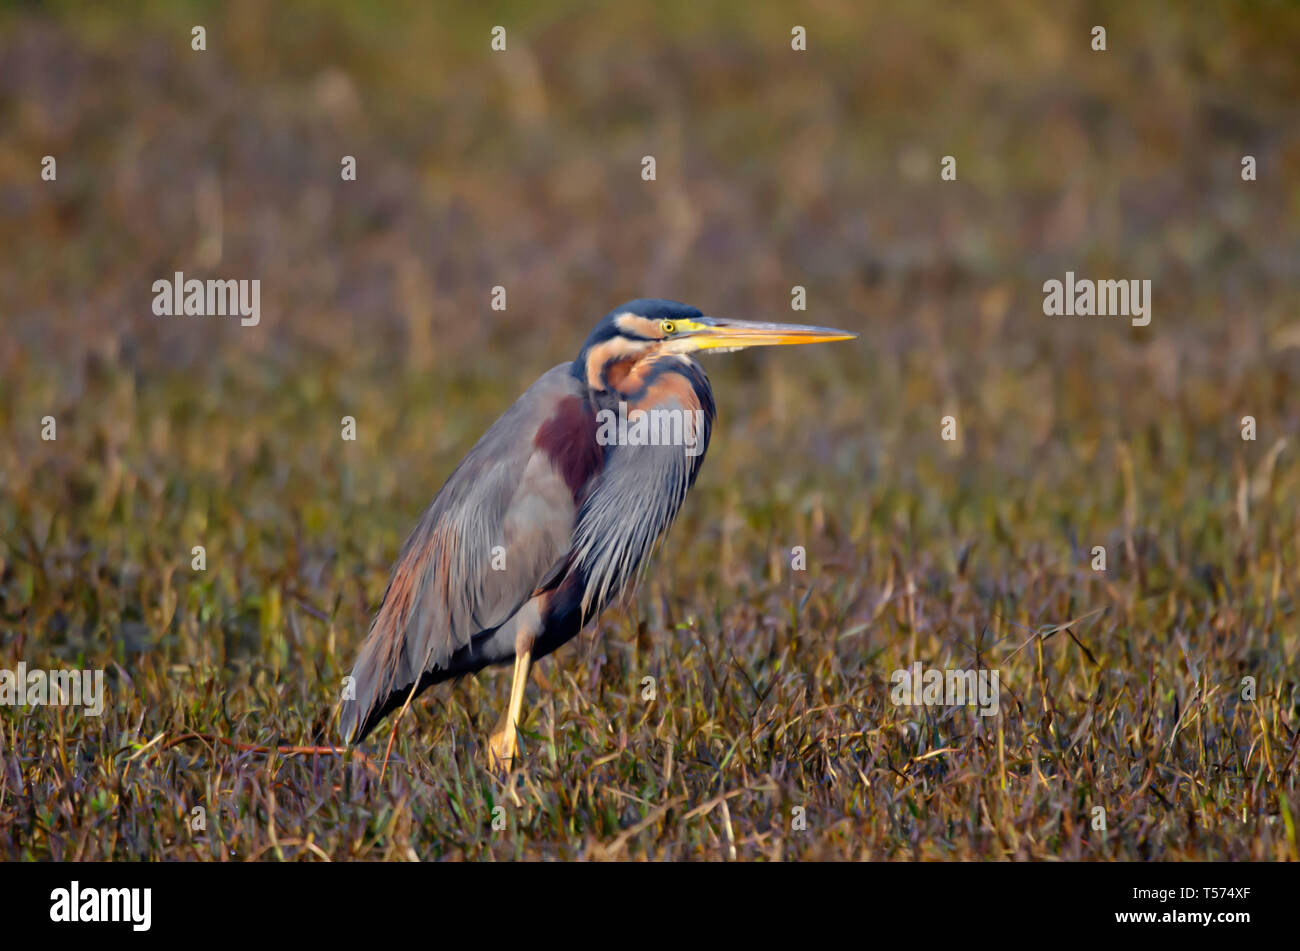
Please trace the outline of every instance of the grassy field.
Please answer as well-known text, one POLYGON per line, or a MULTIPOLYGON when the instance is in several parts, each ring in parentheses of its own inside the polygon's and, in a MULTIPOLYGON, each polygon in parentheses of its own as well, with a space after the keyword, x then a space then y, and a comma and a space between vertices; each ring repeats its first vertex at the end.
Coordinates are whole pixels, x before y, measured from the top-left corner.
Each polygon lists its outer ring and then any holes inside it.
POLYGON ((771 5, 505 5, 497 9, 251 3, 0 6, 0 668, 103 669, 107 709, 0 706, 0 859, 318 860, 323 859, 1300 859, 1300 445, 1300 10, 1287 3, 1156 5, 820 3, 794 14, 771 5), (719 315, 828 324, 861 332, 854 343, 706 358, 720 414, 700 480, 636 595, 538 668, 525 700, 524 764, 505 780, 487 772, 483 745, 509 695, 509 668, 433 688, 411 706, 381 780, 387 723, 351 759, 270 749, 333 742, 329 719, 403 538, 463 453, 536 375, 572 357, 601 313, 632 296, 670 296, 719 315), (261 323, 153 316, 151 283, 174 274, 261 280, 261 323), (1042 284, 1065 276, 1152 280, 1152 321, 1044 316, 1042 284), (914 665, 1000 671, 1000 713, 891 702, 891 672, 914 665), (1094 22, 1108 26, 1107 52, 1089 49, 1094 22), (792 25, 808 28, 808 52, 790 50, 792 25), (507 52, 488 49, 494 24, 507 26, 507 52), (792 286, 807 288, 807 313, 790 312, 792 286), (957 158, 957 181, 940 181, 941 156, 957 158), (343 155, 357 157, 357 181, 340 181, 343 155), (42 156, 57 158, 57 180, 40 180, 42 156), (207 50, 190 49, 192 25, 206 27, 207 50), (642 156, 656 156, 657 180, 641 180, 642 156), (1240 179, 1245 154, 1257 158, 1258 180, 1240 179))

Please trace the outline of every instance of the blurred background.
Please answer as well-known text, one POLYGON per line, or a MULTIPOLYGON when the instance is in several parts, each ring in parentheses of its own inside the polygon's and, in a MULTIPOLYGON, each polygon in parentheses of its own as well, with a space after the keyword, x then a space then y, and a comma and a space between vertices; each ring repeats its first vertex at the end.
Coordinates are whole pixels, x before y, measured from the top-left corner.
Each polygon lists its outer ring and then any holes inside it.
MULTIPOLYGON (((631 296, 671 296, 720 315, 810 321, 861 331, 857 345, 710 360, 724 425, 701 488, 751 499, 817 487, 871 505, 890 492, 889 519, 964 517, 962 493, 1017 484, 1006 505, 1040 491, 1061 521, 1119 512, 1121 442, 1149 451, 1137 490, 1195 501, 1230 492, 1242 414, 1259 419, 1260 455, 1295 428, 1300 199, 1300 14, 1292 3, 987 5, 814 3, 792 11, 756 4, 497 5, 245 3, 5 5, 0 22, 0 201, 3 243, 0 397, 5 488, 0 528, 55 521, 60 532, 85 532, 68 515, 92 499, 118 526, 95 547, 122 545, 133 530, 182 550, 210 518, 259 521, 265 505, 310 527, 343 516, 339 550, 357 542, 353 514, 398 533, 476 436, 537 374, 574 354, 597 317, 631 296), (1071 269, 1080 277, 1151 279, 1153 323, 1043 316, 1041 285, 1071 269), (261 279, 262 324, 154 317, 152 281, 186 277, 261 279), (62 429, 56 445, 39 440, 39 419, 52 413, 62 429), (935 439, 945 414, 961 423, 955 445, 935 439), (131 513, 160 493, 171 497, 142 524, 131 513), (342 415, 359 419, 357 444, 338 440, 342 415), (490 30, 506 25, 508 52, 489 55, 490 30), (790 313, 792 286, 807 288, 807 314, 790 313), (939 181, 941 156, 957 158, 957 182, 939 181), (793 24, 807 28, 808 52, 790 50, 793 24), (1092 25, 1106 25, 1108 51, 1091 51, 1092 25), (1258 181, 1240 180, 1242 155, 1256 156, 1258 181), (357 181, 340 180, 341 156, 357 157, 357 181), (58 180, 40 181, 42 156, 57 158, 58 180), (657 181, 641 181, 642 156, 656 156, 657 181), (493 286, 507 288, 507 311, 490 309, 493 286), (193 25, 206 27, 207 51, 191 50, 193 25), (1177 473, 1160 464, 1161 450, 1179 454, 1177 473)), ((1015 531, 1060 540, 1059 524, 1040 519, 1015 531)), ((244 551, 277 526, 260 524, 238 546, 244 551)), ((387 560, 374 549, 348 553, 375 566, 387 560)))
POLYGON ((236 3, 0 3, 0 661, 116 663, 154 727, 186 719, 177 684, 217 683, 260 724, 279 695, 285 733, 310 734, 351 662, 400 542, 452 467, 500 412, 546 368, 573 358, 595 320, 628 297, 669 296, 718 315, 832 325, 862 333, 856 343, 708 359, 721 417, 702 477, 628 622, 661 630, 738 605, 749 624, 805 608, 833 654, 859 662, 884 649, 954 651, 1003 617, 1032 626, 1119 602, 1129 613, 1110 618, 1172 646, 1176 636, 1267 628, 1274 669, 1297 649, 1289 594, 1299 583, 1294 435, 1300 425, 1300 8, 1292 3, 659 3, 236 3), (1152 281, 1152 322, 1044 316, 1042 283, 1076 276, 1152 281), (261 280, 261 320, 154 317, 152 283, 184 276, 261 280), (836 594, 791 600, 790 546, 808 547, 810 584, 836 594), (1108 545, 1110 573, 1089 571, 1092 545, 1108 545), (1159 622, 1138 607, 1156 595, 1168 601, 1159 622), (790 312, 792 286, 807 288, 807 312, 790 312), (207 572, 190 571, 192 546, 206 546, 207 572), (955 443, 938 438, 944 415, 959 421, 955 443), (942 156, 956 157, 957 181, 940 181, 942 156), (1258 181, 1241 181, 1242 156, 1256 157, 1258 181), (1258 441, 1242 442, 1242 416, 1257 418, 1258 441), (489 50, 493 26, 506 27, 507 51, 489 50), (340 419, 355 416, 358 440, 340 440, 340 419), (57 181, 40 180, 44 155, 57 158, 57 181), (57 418, 57 442, 39 438, 44 416, 57 418), (1106 26, 1107 51, 1092 51, 1092 26, 1106 26), (791 51, 793 26, 807 29, 807 52, 791 51), (345 155, 356 156, 357 181, 340 180, 345 155), (507 289, 507 310, 490 309, 493 286, 507 289), (191 50, 192 26, 206 28, 206 51, 191 50), (641 180, 644 155, 656 157, 656 181, 641 180))

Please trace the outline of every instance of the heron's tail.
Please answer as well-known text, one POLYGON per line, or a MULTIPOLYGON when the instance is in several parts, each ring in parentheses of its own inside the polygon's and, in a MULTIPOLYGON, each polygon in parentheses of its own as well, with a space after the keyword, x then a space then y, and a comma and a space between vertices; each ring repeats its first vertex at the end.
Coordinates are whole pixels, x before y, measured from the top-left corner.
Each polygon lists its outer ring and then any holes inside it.
POLYGON ((413 655, 407 651, 404 639, 385 636, 382 627, 386 619, 381 610, 362 648, 351 673, 345 680, 339 712, 339 732, 344 742, 350 744, 361 742, 389 713, 405 704, 413 689, 416 696, 432 685, 480 668, 484 664, 460 661, 436 665, 428 663, 426 657, 413 655))
POLYGON ((405 650, 400 638, 385 636, 382 627, 384 617, 382 612, 376 618, 364 643, 350 675, 345 679, 339 714, 339 732, 345 743, 358 743, 393 709, 403 703, 421 674, 405 650))
POLYGON ((350 675, 344 679, 343 694, 339 712, 338 730, 343 742, 349 744, 361 741, 372 729, 377 719, 370 716, 374 706, 374 695, 373 652, 368 639, 350 675))

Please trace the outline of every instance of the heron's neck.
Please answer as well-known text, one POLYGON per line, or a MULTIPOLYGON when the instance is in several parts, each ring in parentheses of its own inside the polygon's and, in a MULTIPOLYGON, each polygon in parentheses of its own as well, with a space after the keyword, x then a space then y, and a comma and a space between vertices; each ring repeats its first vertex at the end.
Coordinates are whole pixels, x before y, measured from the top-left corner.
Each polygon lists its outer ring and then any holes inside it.
POLYGON ((662 354, 648 350, 643 342, 616 336, 585 348, 574 363, 573 374, 593 393, 627 394, 640 388, 639 379, 662 354))

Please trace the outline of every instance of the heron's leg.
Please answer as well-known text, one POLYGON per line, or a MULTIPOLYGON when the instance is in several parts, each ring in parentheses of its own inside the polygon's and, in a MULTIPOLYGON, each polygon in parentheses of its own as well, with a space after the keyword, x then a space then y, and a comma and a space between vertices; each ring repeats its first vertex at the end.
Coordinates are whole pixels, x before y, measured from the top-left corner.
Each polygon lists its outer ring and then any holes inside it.
POLYGON ((512 768, 517 752, 517 728, 531 665, 531 638, 528 643, 517 647, 511 693, 508 707, 488 741, 489 758, 492 768, 507 772, 512 768))

